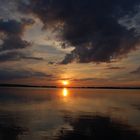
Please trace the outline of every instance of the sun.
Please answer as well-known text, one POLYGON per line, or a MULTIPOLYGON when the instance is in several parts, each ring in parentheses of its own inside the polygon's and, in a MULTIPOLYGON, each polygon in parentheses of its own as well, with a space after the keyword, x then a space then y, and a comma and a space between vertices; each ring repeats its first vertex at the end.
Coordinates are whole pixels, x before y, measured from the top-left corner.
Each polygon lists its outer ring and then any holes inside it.
POLYGON ((69 81, 65 80, 64 81, 63 79, 62 84, 65 86, 69 85, 69 81))

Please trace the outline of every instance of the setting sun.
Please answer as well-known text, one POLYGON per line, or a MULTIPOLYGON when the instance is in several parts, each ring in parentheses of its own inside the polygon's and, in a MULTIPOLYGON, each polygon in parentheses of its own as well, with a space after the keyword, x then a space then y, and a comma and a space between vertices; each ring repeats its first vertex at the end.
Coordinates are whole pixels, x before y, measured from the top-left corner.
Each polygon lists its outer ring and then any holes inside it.
POLYGON ((65 86, 69 84, 69 82, 65 80, 61 82, 63 83, 62 84, 65 86))

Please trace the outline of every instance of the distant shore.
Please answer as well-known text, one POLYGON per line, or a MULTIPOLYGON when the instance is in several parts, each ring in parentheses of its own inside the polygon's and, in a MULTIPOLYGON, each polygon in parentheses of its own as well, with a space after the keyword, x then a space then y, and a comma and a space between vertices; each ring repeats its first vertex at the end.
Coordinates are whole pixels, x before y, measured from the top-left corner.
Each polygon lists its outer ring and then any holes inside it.
POLYGON ((0 87, 21 87, 36 88, 79 88, 86 89, 84 88, 93 89, 140 89, 140 87, 118 87, 108 86, 102 87, 104 86, 97 86, 99 87, 95 86, 91 86, 93 87, 87 86, 78 87, 74 87, 66 86, 68 87, 58 86, 60 87, 56 86, 41 86, 31 85, 17 84, 0 84, 0 87))

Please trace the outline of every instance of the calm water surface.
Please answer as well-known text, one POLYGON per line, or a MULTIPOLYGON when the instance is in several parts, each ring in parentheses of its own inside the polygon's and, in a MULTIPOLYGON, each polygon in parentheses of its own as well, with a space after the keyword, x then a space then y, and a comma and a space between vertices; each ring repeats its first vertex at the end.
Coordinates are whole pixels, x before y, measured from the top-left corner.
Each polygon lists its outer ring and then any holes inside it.
POLYGON ((82 89, 45 89, 23 88, 1 88, 0 91, 0 140, 76 140, 92 140, 140 140, 140 90, 116 90, 82 89))

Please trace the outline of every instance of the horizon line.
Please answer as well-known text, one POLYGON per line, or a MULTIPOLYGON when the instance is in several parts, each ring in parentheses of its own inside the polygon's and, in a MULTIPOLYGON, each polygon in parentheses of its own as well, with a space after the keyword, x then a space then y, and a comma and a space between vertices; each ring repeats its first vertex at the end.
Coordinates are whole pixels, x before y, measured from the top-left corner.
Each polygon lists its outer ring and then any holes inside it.
POLYGON ((49 85, 51 86, 39 85, 35 85, 21 84, 0 84, 0 87, 27 87, 42 88, 86 88, 101 89, 140 89, 140 86, 55 86, 49 85))

